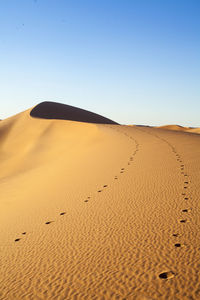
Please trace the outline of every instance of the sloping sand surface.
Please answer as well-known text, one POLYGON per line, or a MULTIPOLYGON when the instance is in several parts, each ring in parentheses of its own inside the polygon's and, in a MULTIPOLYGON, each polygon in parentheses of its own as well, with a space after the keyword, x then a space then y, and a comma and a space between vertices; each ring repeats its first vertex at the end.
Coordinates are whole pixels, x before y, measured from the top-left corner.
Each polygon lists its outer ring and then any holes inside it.
POLYGON ((0 122, 0 190, 1 194, 0 207, 0 253, 1 266, 0 279, 0 299, 136 299, 200 299, 200 243, 200 206, 199 202, 200 188, 199 180, 200 174, 200 136, 182 132, 146 127, 94 124, 62 120, 50 120, 30 117, 30 110, 0 122))

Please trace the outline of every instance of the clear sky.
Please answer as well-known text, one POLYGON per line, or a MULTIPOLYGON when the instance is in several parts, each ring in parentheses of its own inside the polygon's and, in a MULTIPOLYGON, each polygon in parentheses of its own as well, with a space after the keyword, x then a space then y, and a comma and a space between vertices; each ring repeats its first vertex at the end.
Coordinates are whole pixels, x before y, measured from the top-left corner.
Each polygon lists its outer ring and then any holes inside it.
POLYGON ((75 106, 92 111, 124 124, 146 124, 150 125, 175 124, 190 126, 200 126, 200 0, 70 0, 0 0, 0 119, 6 118, 33 106, 43 101, 55 101, 75 106))

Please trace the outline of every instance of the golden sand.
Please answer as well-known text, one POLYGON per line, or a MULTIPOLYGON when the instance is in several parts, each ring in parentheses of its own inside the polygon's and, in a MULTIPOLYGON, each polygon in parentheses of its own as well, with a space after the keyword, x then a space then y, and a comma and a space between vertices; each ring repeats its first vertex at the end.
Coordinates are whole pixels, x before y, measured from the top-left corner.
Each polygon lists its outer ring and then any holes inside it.
POLYGON ((196 127, 197 128, 190 127, 186 127, 178 125, 167 125, 163 126, 156 127, 159 128, 170 130, 181 131, 192 133, 195 133, 200 134, 200 128, 196 127))
POLYGON ((62 120, 48 120, 30 117, 30 109, 22 113, 0 122, 0 196, 1 248, 0 299, 141 299, 200 299, 200 283, 199 279, 200 265, 200 206, 199 202, 200 188, 200 136, 181 131, 172 131, 158 128, 87 123, 62 120))

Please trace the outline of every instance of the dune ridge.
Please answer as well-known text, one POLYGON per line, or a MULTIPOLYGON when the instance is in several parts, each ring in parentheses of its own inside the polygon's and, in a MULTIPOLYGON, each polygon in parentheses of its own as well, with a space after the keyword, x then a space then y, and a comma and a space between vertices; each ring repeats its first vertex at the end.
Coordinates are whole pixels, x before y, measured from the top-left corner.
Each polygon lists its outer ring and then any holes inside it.
POLYGON ((199 278, 199 263, 200 213, 199 198, 200 188, 199 184, 200 166, 200 136, 159 128, 93 123, 59 119, 60 120, 32 117, 31 109, 0 122, 0 188, 1 192, 0 213, 1 230, 0 235, 1 266, 0 281, 0 299, 151 299, 200 299, 199 278))

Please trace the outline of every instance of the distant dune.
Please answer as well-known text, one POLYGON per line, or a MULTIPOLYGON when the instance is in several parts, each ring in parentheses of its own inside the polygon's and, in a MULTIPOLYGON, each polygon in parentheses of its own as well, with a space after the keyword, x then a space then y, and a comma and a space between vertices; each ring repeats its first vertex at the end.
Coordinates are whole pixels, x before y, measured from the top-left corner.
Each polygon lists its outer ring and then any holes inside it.
POLYGON ((83 122, 91 123, 106 124, 117 124, 117 123, 109 119, 95 113, 82 109, 68 105, 52 102, 42 102, 36 106, 31 110, 30 114, 32 117, 48 119, 56 119, 69 120, 83 122))
POLYGON ((186 127, 185 127, 178 125, 166 125, 162 126, 157 126, 157 128, 166 129, 168 130, 181 131, 195 133, 200 133, 200 128, 186 127))
POLYGON ((45 102, 0 122, 0 253, 1 261, 0 284, 0 300, 48 299, 46 300, 97 299, 139 300, 144 299, 200 299, 200 270, 199 266, 200 258, 199 244, 200 238, 200 205, 199 201, 200 189, 199 181, 200 175, 200 135, 191 134, 176 127, 179 131, 143 126, 130 126, 118 125, 113 121, 78 108, 55 103, 45 102))

